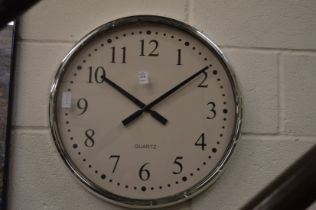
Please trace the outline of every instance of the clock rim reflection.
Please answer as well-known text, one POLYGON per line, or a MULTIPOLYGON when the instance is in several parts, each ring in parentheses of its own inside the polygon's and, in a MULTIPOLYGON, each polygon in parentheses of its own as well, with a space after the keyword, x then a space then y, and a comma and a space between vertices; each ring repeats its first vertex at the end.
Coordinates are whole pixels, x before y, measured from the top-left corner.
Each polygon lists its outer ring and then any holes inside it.
POLYGON ((117 205, 133 208, 155 208, 173 205, 189 199, 203 191, 211 185, 219 176, 225 167, 233 152, 239 138, 242 119, 242 103, 240 94, 235 77, 234 73, 228 61, 218 47, 206 36, 200 31, 180 21, 165 17, 152 15, 138 15, 134 16, 130 16, 114 20, 98 27, 82 38, 69 52, 62 61, 50 90, 49 107, 49 119, 52 136, 59 153, 66 165, 85 188, 99 197, 117 205), (234 96, 235 108, 235 116, 234 129, 229 143, 223 156, 215 168, 196 184, 185 191, 171 196, 155 199, 137 199, 120 196, 105 190, 96 185, 81 172, 72 161, 63 145, 63 141, 59 133, 57 119, 57 93, 59 92, 60 84, 66 70, 67 64, 71 61, 72 57, 98 35, 115 28, 137 22, 155 23, 159 23, 167 26, 172 27, 189 34, 193 37, 197 39, 211 51, 212 51, 223 66, 229 79, 234 96))

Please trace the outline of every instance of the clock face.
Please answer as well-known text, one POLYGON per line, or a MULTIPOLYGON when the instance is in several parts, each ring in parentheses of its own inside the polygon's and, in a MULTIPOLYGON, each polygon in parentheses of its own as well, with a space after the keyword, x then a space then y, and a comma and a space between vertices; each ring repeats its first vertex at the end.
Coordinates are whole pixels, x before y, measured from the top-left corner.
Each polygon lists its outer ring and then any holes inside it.
POLYGON ((52 133, 58 149, 67 166, 85 186, 105 199, 121 205, 133 207, 160 207, 176 203, 191 197, 206 188, 216 178, 230 156, 238 137, 240 125, 240 100, 234 79, 221 53, 211 41, 191 27, 171 19, 154 16, 135 16, 117 20, 99 27, 81 40, 65 58, 57 74, 52 88, 50 102, 50 120, 52 133))

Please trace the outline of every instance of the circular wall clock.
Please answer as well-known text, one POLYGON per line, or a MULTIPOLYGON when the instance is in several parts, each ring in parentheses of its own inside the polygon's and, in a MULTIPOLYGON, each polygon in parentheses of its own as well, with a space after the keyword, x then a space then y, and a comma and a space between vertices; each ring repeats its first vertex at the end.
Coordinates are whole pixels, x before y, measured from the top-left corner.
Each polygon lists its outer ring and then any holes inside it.
POLYGON ((150 208, 168 206, 190 198, 207 188, 218 177, 231 155, 240 133, 241 117, 241 100, 233 73, 222 53, 216 45, 201 32, 186 24, 172 19, 158 16, 131 16, 110 22, 95 29, 79 41, 63 60, 52 85, 50 99, 50 126, 55 143, 62 158, 67 166, 80 182, 92 192, 110 202, 127 207, 140 208, 150 208))

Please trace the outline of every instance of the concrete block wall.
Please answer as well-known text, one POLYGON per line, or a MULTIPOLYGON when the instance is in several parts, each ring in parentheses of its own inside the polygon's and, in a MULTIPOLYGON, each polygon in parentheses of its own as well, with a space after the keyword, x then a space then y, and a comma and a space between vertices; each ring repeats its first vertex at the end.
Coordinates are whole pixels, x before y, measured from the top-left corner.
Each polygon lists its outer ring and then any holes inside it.
MULTIPOLYGON (((77 40, 96 27, 111 20, 124 16, 139 14, 153 14, 171 17, 190 24, 201 30, 218 44, 230 61, 237 75, 242 93, 244 105, 244 115, 242 131, 242 137, 229 165, 218 181, 208 190, 188 202, 166 209, 171 210, 237 210, 295 160, 316 143, 316 0, 227 0, 223 1, 209 0, 133 0, 44 0, 22 16, 18 47, 17 68, 16 72, 13 129, 10 170, 9 210, 99 210, 122 210, 95 197, 82 188, 70 174, 58 154, 49 131, 48 114, 48 99, 50 87, 60 62, 77 40)), ((312 206, 309 210, 316 210, 316 206, 312 206)))

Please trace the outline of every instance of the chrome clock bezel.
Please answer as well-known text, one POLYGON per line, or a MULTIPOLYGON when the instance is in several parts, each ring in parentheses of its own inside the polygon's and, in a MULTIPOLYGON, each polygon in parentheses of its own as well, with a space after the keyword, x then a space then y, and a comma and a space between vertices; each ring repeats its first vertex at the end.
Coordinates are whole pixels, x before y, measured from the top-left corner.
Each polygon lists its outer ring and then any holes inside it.
POLYGON ((49 106, 49 119, 52 136, 59 153, 66 165, 75 176, 87 189, 103 199, 115 204, 126 207, 135 208, 158 208, 173 205, 189 199, 198 194, 210 186, 219 176, 225 167, 233 152, 240 135, 240 131, 242 119, 242 105, 241 96, 237 84, 234 73, 228 61, 215 43, 200 31, 191 26, 177 20, 161 16, 147 15, 139 15, 135 16, 130 16, 114 20, 98 27, 82 38, 70 51, 62 61, 55 77, 50 91, 49 106), (70 61, 82 47, 88 44, 93 38, 99 34, 126 24, 134 23, 137 22, 161 23, 181 30, 196 38, 204 44, 210 50, 214 53, 223 66, 228 76, 233 89, 235 104, 235 119, 234 130, 230 142, 222 159, 218 162, 217 167, 212 170, 209 174, 188 190, 179 193, 172 196, 156 199, 136 199, 119 196, 103 189, 94 184, 88 177, 84 176, 72 161, 64 147, 58 129, 56 112, 57 104, 56 106, 57 95, 60 85, 60 81, 64 74, 67 65, 70 61))

